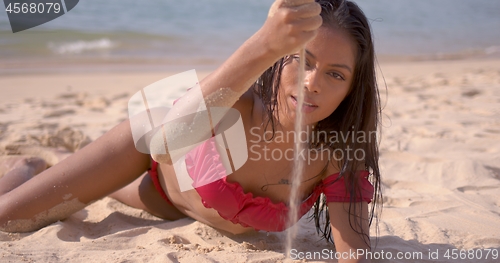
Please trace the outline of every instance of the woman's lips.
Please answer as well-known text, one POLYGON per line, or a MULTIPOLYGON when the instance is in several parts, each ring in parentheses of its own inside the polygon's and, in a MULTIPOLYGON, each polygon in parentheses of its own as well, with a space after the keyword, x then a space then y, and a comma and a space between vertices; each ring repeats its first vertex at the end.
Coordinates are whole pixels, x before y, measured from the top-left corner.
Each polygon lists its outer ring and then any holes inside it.
MULTIPOLYGON (((309 113, 315 110, 318 106, 311 103, 305 102, 305 100, 302 109, 302 111, 306 113, 309 113)), ((292 104, 296 109, 297 106, 297 98, 293 96, 290 96, 292 104)))

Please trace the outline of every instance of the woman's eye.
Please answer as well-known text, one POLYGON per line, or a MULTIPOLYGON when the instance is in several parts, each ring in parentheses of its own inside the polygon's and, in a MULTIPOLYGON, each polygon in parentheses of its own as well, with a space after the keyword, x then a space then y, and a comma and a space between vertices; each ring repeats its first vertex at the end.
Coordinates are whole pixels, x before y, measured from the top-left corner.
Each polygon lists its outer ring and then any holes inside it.
POLYGON ((309 68, 310 66, 310 64, 308 60, 306 60, 305 63, 306 68, 309 68))
MULTIPOLYGON (((301 58, 300 57, 299 55, 295 55, 291 57, 293 58, 293 59, 300 63, 301 58)), ((308 60, 306 59, 305 63, 305 67, 308 68, 310 67, 310 64, 308 60)))
POLYGON ((331 74, 329 75, 337 79, 341 80, 345 80, 345 78, 340 74, 335 72, 331 72, 333 73, 329 73, 331 74))

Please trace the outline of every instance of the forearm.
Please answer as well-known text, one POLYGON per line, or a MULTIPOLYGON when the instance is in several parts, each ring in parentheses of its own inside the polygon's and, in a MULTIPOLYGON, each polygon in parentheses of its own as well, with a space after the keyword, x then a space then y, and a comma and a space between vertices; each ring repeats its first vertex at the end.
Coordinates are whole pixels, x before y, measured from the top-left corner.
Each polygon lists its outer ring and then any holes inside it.
POLYGON ((274 16, 268 18, 262 28, 251 37, 231 56, 217 69, 184 95, 168 113, 163 122, 170 125, 164 125, 151 139, 151 153, 156 161, 169 163, 181 157, 188 151, 190 146, 208 139, 213 133, 215 128, 227 112, 252 85, 258 79, 260 75, 282 57, 296 50, 315 36, 317 28, 321 25, 320 8, 313 0, 306 0, 313 3, 290 7, 280 5, 274 16))
POLYGON ((269 51, 259 31, 250 38, 223 63, 219 68, 202 80, 200 84, 204 95, 205 96, 224 88, 229 88, 234 92, 240 95, 247 91, 250 86, 255 82, 264 71, 270 67, 273 63, 280 58, 269 51))
POLYGON ((254 83, 263 72, 271 66, 279 59, 287 54, 291 54, 301 48, 316 35, 318 29, 322 23, 322 19, 320 15, 321 9, 320 5, 313 0, 276 0, 271 9, 268 18, 262 27, 251 37, 225 62, 215 71, 204 79, 201 83, 201 87, 204 97, 223 88, 228 88, 236 94, 238 98, 254 83))
POLYGON ((356 207, 352 207, 352 210, 349 209, 349 203, 338 203, 330 202, 328 205, 332 234, 335 244, 336 253, 337 252, 344 256, 339 259, 339 263, 349 263, 372 262, 368 259, 366 259, 364 255, 357 253, 357 251, 370 251, 369 225, 368 214, 368 204, 364 202, 355 203, 356 207))
POLYGON ((180 98, 168 113, 165 119, 166 125, 154 135, 151 141, 151 152, 154 159, 159 162, 166 163, 174 162, 190 150, 190 145, 194 145, 211 137, 214 129, 221 120, 235 103, 250 87, 266 69, 280 58, 268 51, 259 40, 259 31, 249 39, 225 62, 216 70, 197 85, 189 90, 184 96, 180 98))

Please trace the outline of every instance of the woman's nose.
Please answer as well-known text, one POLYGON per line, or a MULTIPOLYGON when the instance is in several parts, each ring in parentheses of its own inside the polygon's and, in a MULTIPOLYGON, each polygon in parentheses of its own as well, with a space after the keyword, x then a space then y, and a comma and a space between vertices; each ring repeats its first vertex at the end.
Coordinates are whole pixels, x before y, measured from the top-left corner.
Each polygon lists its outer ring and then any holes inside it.
POLYGON ((320 92, 320 88, 317 76, 317 74, 316 70, 311 70, 313 71, 306 71, 305 74, 304 85, 306 89, 310 92, 314 93, 318 93, 320 92))

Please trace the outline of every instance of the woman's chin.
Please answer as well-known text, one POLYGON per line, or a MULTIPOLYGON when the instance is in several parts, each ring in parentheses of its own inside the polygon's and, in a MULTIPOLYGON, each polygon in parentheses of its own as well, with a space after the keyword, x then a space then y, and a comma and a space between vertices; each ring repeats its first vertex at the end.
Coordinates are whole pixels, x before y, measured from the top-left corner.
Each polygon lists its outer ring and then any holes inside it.
MULTIPOLYGON (((295 128, 296 119, 296 115, 294 113, 289 115, 286 122, 284 122, 280 121, 282 126, 293 129, 295 128)), ((303 117, 302 122, 304 126, 310 126, 315 124, 319 121, 314 118, 312 118, 312 116, 303 115, 303 117)))

